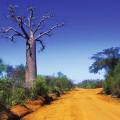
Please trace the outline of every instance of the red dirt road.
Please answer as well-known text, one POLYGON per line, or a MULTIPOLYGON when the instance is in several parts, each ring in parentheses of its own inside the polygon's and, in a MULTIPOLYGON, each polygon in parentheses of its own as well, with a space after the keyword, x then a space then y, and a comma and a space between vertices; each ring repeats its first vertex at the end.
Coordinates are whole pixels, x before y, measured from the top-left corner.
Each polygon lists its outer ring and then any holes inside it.
POLYGON ((112 99, 114 98, 96 94, 98 93, 102 90, 100 89, 93 89, 95 90, 89 89, 79 89, 75 90, 70 92, 70 93, 63 96, 58 100, 52 103, 52 104, 41 108, 35 112, 32 113, 24 117, 22 120, 120 120, 120 102, 117 100, 112 99))

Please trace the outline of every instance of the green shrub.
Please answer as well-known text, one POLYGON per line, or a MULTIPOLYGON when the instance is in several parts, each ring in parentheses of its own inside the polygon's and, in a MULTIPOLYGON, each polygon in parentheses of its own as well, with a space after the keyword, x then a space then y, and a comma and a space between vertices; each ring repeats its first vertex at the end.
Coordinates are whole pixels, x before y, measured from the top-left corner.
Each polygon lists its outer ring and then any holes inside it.
POLYGON ((116 66, 114 71, 113 74, 112 83, 111 88, 112 90, 112 94, 118 97, 120 97, 120 61, 117 66, 116 66))
POLYGON ((4 78, 5 79, 0 79, 0 102, 5 105, 8 106, 10 101, 10 97, 12 96, 12 82, 4 78))
POLYGON ((49 87, 51 92, 56 92, 54 91, 61 93, 65 91, 67 91, 74 87, 74 85, 72 81, 67 78, 67 76, 60 72, 58 72, 58 77, 48 76, 45 77, 45 81, 47 86, 49 87))
POLYGON ((111 94, 115 96, 120 97, 120 61, 113 71, 110 71, 106 77, 106 79, 104 83, 104 90, 106 94, 111 94))
POLYGON ((104 81, 104 92, 107 94, 111 94, 112 90, 111 92, 111 83, 108 79, 104 81))
POLYGON ((12 80, 8 80, 4 78, 5 79, 0 79, 0 102, 7 107, 10 107, 11 105, 22 104, 24 103, 24 101, 27 97, 26 90, 23 88, 22 87, 20 88, 15 87, 12 80))
POLYGON ((15 88, 12 93, 11 100, 11 105, 22 104, 23 104, 26 98, 26 93, 24 88, 15 88))
POLYGON ((52 89, 53 94, 54 92, 59 98, 61 93, 61 92, 59 88, 56 86, 52 89))
POLYGON ((47 85, 46 84, 44 77, 40 76, 38 76, 37 80, 36 80, 32 89, 32 97, 34 97, 34 98, 38 96, 43 96, 44 97, 48 95, 49 89, 47 85))
POLYGON ((114 95, 118 97, 120 97, 120 81, 119 80, 115 80, 114 82, 113 80, 112 89, 112 95, 114 95))

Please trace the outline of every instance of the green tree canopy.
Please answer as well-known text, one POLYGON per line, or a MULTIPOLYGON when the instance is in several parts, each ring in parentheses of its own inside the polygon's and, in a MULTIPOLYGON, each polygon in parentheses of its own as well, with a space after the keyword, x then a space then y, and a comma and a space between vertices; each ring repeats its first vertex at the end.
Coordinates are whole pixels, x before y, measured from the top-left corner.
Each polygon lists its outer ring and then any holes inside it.
POLYGON ((101 52, 99 52, 95 54, 90 58, 95 61, 93 63, 89 68, 90 72, 93 73, 98 73, 100 70, 105 69, 106 72, 108 72, 112 70, 114 70, 115 66, 117 65, 120 58, 120 48, 118 47, 114 47, 106 49, 105 49, 101 52))

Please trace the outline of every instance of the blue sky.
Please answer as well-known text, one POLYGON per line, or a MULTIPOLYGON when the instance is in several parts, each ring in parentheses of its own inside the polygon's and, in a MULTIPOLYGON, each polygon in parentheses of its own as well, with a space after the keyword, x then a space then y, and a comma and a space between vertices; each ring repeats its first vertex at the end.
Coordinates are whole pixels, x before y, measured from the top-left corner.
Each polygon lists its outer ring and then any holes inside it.
MULTIPOLYGON (((7 13, 7 9, 9 4, 13 4, 18 5, 19 13, 26 14, 26 7, 31 6, 31 5, 36 8, 37 16, 37 20, 40 16, 49 11, 54 11, 55 17, 54 23, 65 22, 65 26, 55 32, 52 37, 48 38, 44 38, 46 46, 46 51, 39 53, 37 53, 37 57, 38 73, 41 74, 50 75, 54 74, 59 71, 64 73, 70 78, 78 82, 78 81, 89 78, 90 79, 103 78, 104 73, 99 74, 95 75, 90 73, 88 69, 92 62, 90 58, 93 54, 103 49, 111 47, 120 46, 120 1, 118 0, 33 0, 0 0, 0 27, 5 26, 12 25, 6 17, 7 13)), ((25 64, 25 44, 24 40, 19 39, 18 38, 14 44, 9 41, 5 39, 0 39, 0 56, 5 62, 5 63, 14 65, 21 64, 25 64)))

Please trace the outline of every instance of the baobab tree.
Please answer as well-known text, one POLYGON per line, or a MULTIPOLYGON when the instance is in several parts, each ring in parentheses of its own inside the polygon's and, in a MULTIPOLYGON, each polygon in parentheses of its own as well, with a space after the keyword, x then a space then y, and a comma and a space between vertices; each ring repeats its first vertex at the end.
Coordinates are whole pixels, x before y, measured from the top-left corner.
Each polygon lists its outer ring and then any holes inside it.
POLYGON ((36 45, 38 42, 41 46, 42 47, 41 50, 42 52, 45 48, 45 46, 43 42, 43 39, 40 38, 43 38, 45 36, 50 36, 51 34, 54 30, 63 26, 63 23, 54 25, 49 28, 46 29, 48 30, 42 31, 41 30, 42 26, 51 18, 54 16, 50 14, 49 14, 42 16, 37 24, 36 25, 34 21, 35 17, 34 12, 35 12, 33 8, 32 7, 28 8, 28 16, 26 17, 22 16, 18 16, 16 12, 16 7, 11 5, 10 7, 9 5, 9 16, 10 20, 12 20, 17 26, 15 28, 12 26, 6 28, 2 28, 1 30, 4 36, 8 38, 13 42, 18 37, 24 38, 22 39, 25 40, 26 44, 26 60, 25 77, 25 86, 30 89, 32 87, 35 80, 37 76, 37 72, 36 57, 36 45))

